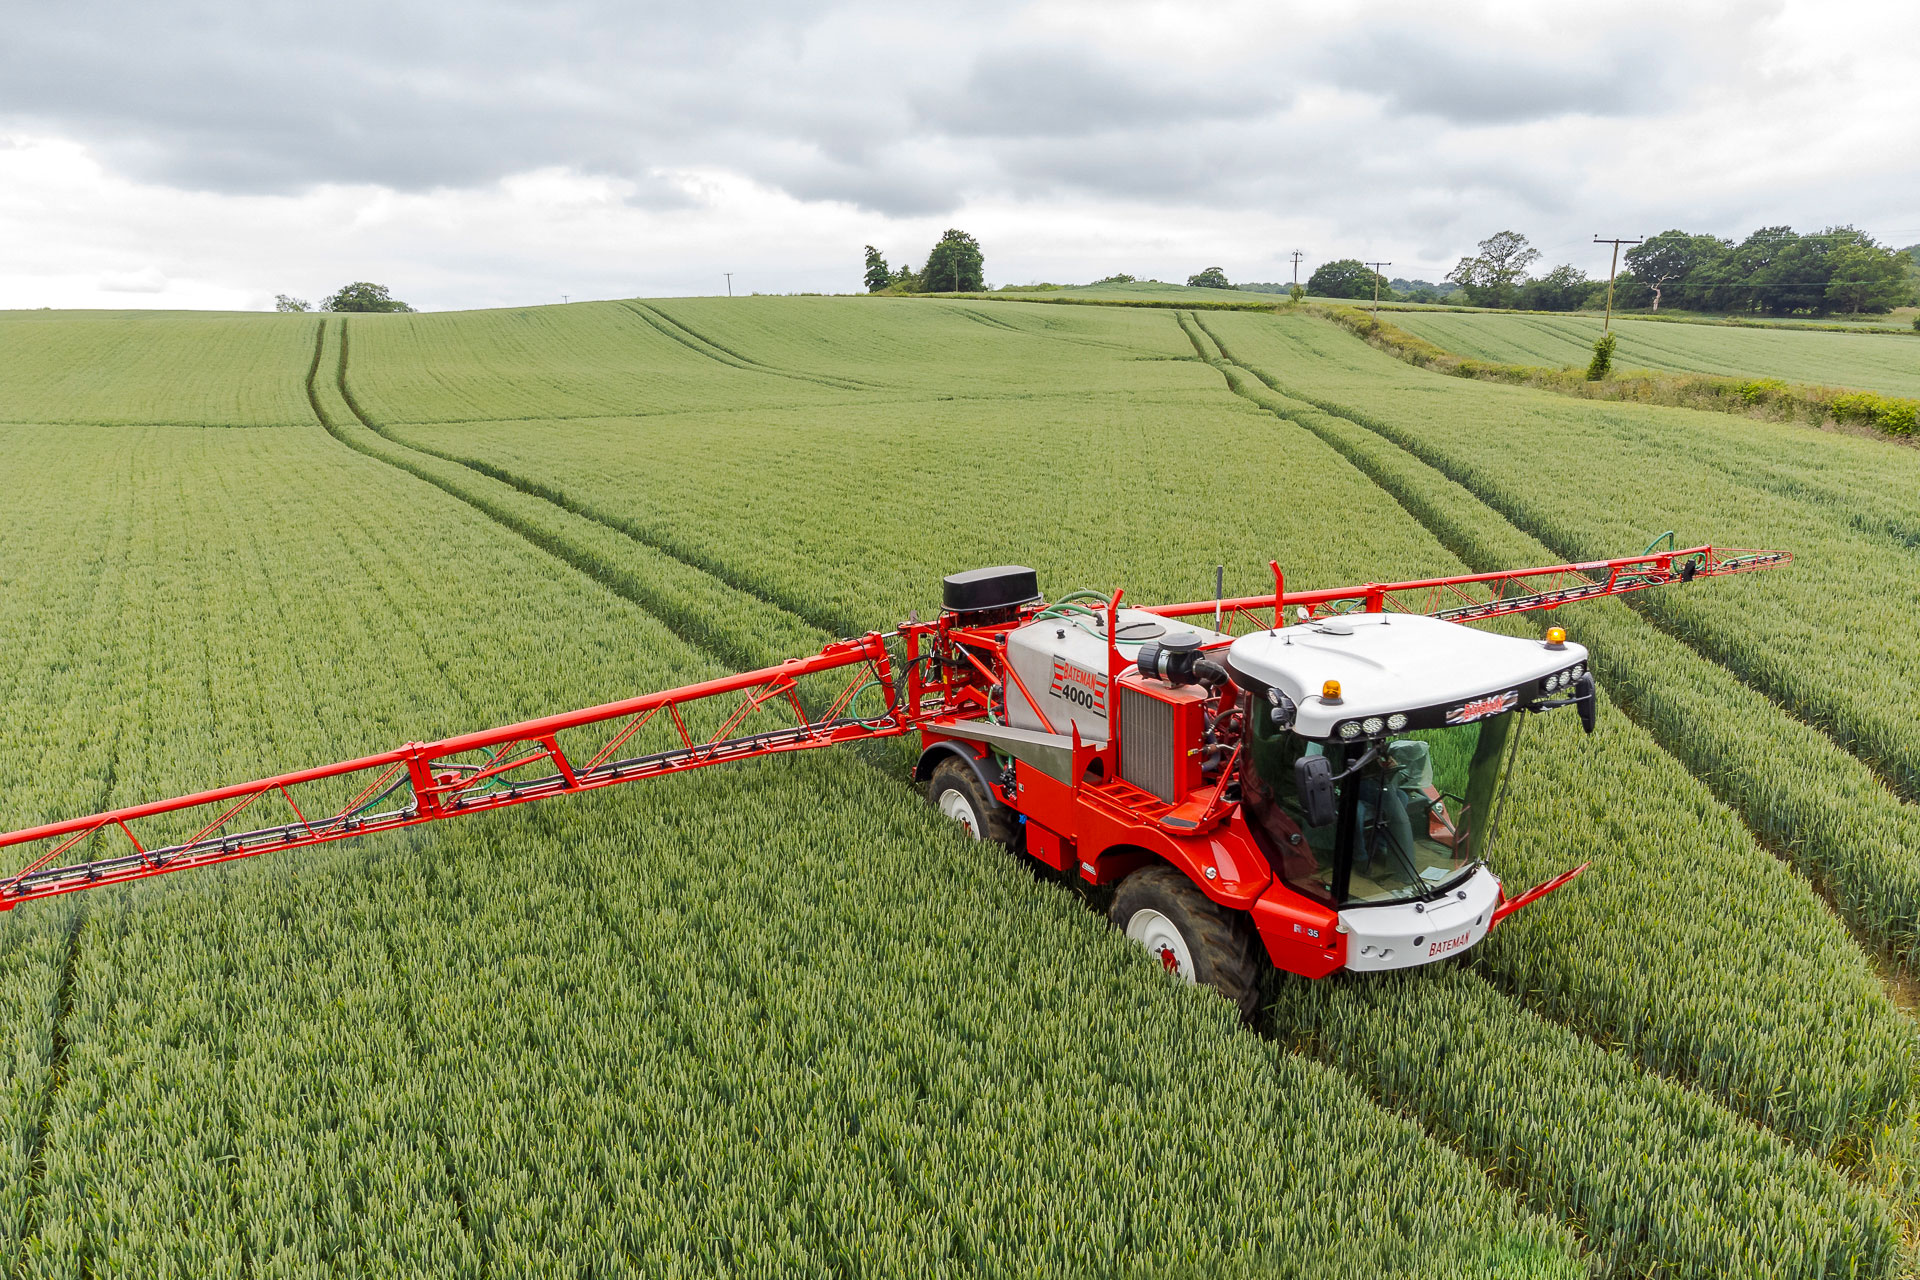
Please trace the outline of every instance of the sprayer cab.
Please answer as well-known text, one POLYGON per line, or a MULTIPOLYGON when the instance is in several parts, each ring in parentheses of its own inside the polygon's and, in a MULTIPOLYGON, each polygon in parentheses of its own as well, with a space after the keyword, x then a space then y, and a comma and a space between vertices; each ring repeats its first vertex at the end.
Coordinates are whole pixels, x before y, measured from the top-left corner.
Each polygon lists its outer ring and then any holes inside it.
POLYGON ((1235 683, 1255 696, 1243 750, 1242 802, 1246 824, 1284 885, 1339 912, 1349 969, 1382 969, 1421 964, 1470 947, 1492 927, 1501 901, 1501 885, 1488 865, 1505 778, 1524 713, 1576 704, 1590 732, 1595 695, 1585 650, 1554 629, 1544 641, 1511 638, 1416 615, 1365 614, 1327 618, 1287 629, 1246 636, 1232 643, 1227 662, 1235 683))

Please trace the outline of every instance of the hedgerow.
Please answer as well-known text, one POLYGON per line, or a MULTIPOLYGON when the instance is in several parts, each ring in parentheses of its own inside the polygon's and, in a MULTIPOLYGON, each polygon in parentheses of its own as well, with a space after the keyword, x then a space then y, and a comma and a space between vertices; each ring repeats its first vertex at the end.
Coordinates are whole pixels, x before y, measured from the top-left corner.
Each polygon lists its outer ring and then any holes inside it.
POLYGON ((1623 371, 1594 380, 1575 368, 1501 363, 1458 355, 1358 308, 1320 304, 1318 312, 1378 348, 1419 367, 1470 379, 1545 389, 1586 398, 1764 414, 1780 420, 1855 422, 1896 436, 1912 435, 1920 400, 1833 387, 1790 384, 1776 378, 1677 372, 1623 371))

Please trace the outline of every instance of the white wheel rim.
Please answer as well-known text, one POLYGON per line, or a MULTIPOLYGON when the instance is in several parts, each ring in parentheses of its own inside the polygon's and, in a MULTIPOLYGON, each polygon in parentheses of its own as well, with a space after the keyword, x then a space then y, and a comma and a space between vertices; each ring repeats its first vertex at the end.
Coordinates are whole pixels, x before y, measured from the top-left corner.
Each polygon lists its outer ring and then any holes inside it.
POLYGON ((1190 983, 1197 983, 1197 978, 1190 949, 1177 928, 1169 918, 1154 909, 1141 909, 1132 916, 1126 928, 1127 937, 1141 944, 1160 961, 1165 969, 1190 983))
POLYGON ((960 824, 974 840, 982 839, 979 819, 967 797, 959 790, 950 788, 942 793, 939 802, 939 811, 948 818, 960 824))

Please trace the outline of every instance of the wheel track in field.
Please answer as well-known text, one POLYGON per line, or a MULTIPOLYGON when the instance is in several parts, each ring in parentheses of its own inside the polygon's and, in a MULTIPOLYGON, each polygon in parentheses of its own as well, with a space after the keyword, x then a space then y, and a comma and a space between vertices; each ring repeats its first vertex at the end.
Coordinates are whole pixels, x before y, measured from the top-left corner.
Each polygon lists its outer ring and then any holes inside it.
POLYGON ((657 304, 650 305, 635 302, 628 305, 645 309, 696 341, 721 352, 757 370, 795 379, 820 382, 850 390, 898 390, 888 384, 840 375, 811 373, 766 363, 720 342, 694 329, 683 320, 657 304))
MULTIPOLYGON (((410 465, 403 460, 386 456, 352 440, 328 420, 324 412, 317 412, 323 426, 349 447, 434 485, 491 518, 568 565, 606 586, 616 594, 647 611, 661 617, 643 595, 625 589, 618 583, 594 571, 589 564, 591 557, 565 547, 564 540, 530 530, 525 521, 512 518, 503 519, 485 502, 466 492, 433 476, 423 468, 410 465)), ((467 466, 490 479, 499 479, 461 460, 444 458, 437 453, 414 449, 380 432, 363 416, 346 393, 342 397, 354 414, 361 428, 397 449, 419 453, 458 465, 467 466)), ((1285 1028, 1275 1026, 1262 1019, 1248 1028, 1284 1052, 1299 1052, 1290 1047, 1285 1028)), ((1434 1130, 1421 1123, 1421 1130, 1439 1144, 1471 1154, 1471 1147, 1462 1136, 1447 1130, 1434 1130)), ((863 761, 894 784, 903 782, 898 767, 890 768, 870 754, 866 754, 863 761)), ((1525 1196, 1530 1188, 1521 1181, 1490 1174, 1489 1179, 1515 1195, 1525 1196)), ((1342 1068, 1335 1067, 1340 1074, 1357 1082, 1382 1109, 1397 1113, 1400 1109, 1382 1100, 1368 1088, 1367 1084, 1342 1068)), ((722 660, 729 660, 730 654, 708 642, 687 636, 689 643, 722 660)), ((785 611, 782 603, 758 596, 748 587, 737 587, 740 592, 764 607, 785 611)), ((1482 974, 1475 972, 1473 980, 1484 984, 1503 999, 1514 999, 1513 993, 1506 991, 1482 974)), ((1056 883, 1053 876, 1031 860, 1022 859, 1037 878, 1056 883)), ((1737 1116, 1742 1115, 1717 1095, 1708 1094, 1718 1110, 1737 1116)), ((1630 1058, 1634 1069, 1662 1079, 1670 1079, 1630 1058)), ((1080 886, 1069 880, 1061 886, 1086 901, 1086 894, 1076 892, 1080 886)), ((525 495, 552 503, 552 499, 535 491, 519 490, 525 495)), ((662 620, 685 637, 684 632, 673 618, 662 616, 662 620)), ((1545 1020, 1577 1037, 1581 1033, 1551 1019, 1545 1020)), ((343 375, 346 367, 343 350, 340 366, 343 375)), ((1797 1145, 1783 1134, 1782 1138, 1791 1146, 1797 1145)), ((1687 1087, 1684 1081, 1674 1081, 1677 1087, 1687 1087)), ((1098 903, 1090 903, 1088 908, 1098 910, 1098 903)), ((342 393, 348 391, 342 375, 342 393)), ((604 911, 603 904, 595 904, 598 911, 604 911)), ((653 545, 635 538, 645 547, 653 545)), ((563 512, 569 509, 553 502, 563 512)), ((1769 1132, 1780 1132, 1769 1127, 1769 1132)))
POLYGON ((806 374, 759 363, 702 337, 666 313, 637 302, 628 301, 621 304, 662 335, 701 356, 732 368, 805 382, 845 391, 870 391, 880 389, 868 384, 826 375, 806 374))
MULTIPOLYGON (((90 911, 86 899, 74 900, 65 940, 61 971, 57 979, 52 1002, 47 1076, 38 1101, 28 1150, 27 1179, 30 1188, 24 1202, 13 1245, 16 1251, 11 1273, 15 1278, 26 1276, 29 1245, 42 1231, 46 1195, 47 1149, 55 1109, 67 1082, 72 1041, 68 1027, 73 1005, 81 951, 90 911)), ((128 735, 112 735, 93 811, 100 812, 111 806, 118 783, 122 744, 128 735)), ((154 650, 151 616, 146 651, 147 687, 151 687, 154 650)), ((83 1266, 87 1262, 84 1235, 81 1244, 83 1266)), ((124 596, 124 579, 119 585, 124 596)))
MULTIPOLYGON (((454 487, 442 483, 429 473, 407 466, 402 462, 369 451, 342 435, 330 421, 320 402, 316 387, 311 382, 308 389, 311 403, 322 426, 348 447, 431 484, 468 505, 567 565, 591 578, 636 606, 656 616, 660 616, 642 595, 625 589, 619 581, 592 572, 579 562, 592 558, 578 553, 570 554, 547 543, 561 540, 537 535, 517 520, 503 520, 485 505, 454 487)), ((590 909, 625 949, 636 952, 639 944, 635 941, 627 924, 615 917, 589 882, 582 889, 590 909)), ((342 373, 340 387, 343 399, 364 428, 402 450, 409 447, 377 431, 365 417, 347 392, 344 371, 347 365, 344 343, 339 366, 342 373)), ((872 753, 862 753, 857 748, 853 755, 885 778, 890 785, 903 785, 912 791, 912 785, 903 779, 898 767, 890 767, 872 753)), ((736 662, 735 653, 714 647, 711 643, 686 635, 668 616, 660 618, 693 647, 722 662, 736 662)), ((965 1246, 964 1233, 949 1221, 944 1209, 927 1201, 930 1210, 936 1210, 956 1243, 965 1246)), ((896 1175, 893 1180, 903 1195, 926 1202, 925 1190, 904 1183, 896 1175)), ((780 602, 755 596, 745 588, 733 588, 763 607, 789 612, 780 602)), ((759 665, 783 655, 753 655, 753 665, 759 665)), ((391 934, 388 938, 390 964, 396 962, 391 950, 391 934)), ((312 370, 317 372, 320 362, 316 356, 312 370)), ((806 619, 795 616, 796 621, 806 624, 806 619)), ((413 1026, 409 1020, 409 1033, 413 1035, 413 1026)), ((529 493, 533 497, 544 497, 540 494, 529 493)), ((464 1204, 462 1221, 465 1226, 464 1204)), ((696 564, 688 568, 700 569, 696 564)), ((562 511, 571 509, 561 506, 562 511)), ((652 545, 642 542, 643 547, 652 545)))
POLYGON ((314 384, 309 384, 310 400, 319 423, 349 448, 407 472, 450 494, 656 616, 684 635, 708 635, 714 643, 702 642, 709 652, 736 666, 758 667, 769 659, 763 654, 716 638, 711 619, 693 613, 666 592, 646 590, 646 584, 612 571, 596 557, 485 496, 455 484, 426 466, 413 463, 406 454, 457 466, 491 482, 595 525, 677 565, 830 636, 859 635, 869 628, 861 621, 831 613, 763 587, 720 562, 616 517, 611 517, 561 491, 480 460, 408 443, 377 424, 354 396, 347 376, 349 348, 345 321, 338 324, 339 354, 335 373, 336 388, 357 425, 402 454, 396 458, 364 446, 323 410, 314 384))
POLYGON ((87 913, 85 907, 77 905, 69 922, 63 949, 62 967, 55 989, 52 1011, 51 1042, 46 1079, 36 1109, 37 1113, 27 1153, 27 1178, 30 1188, 22 1207, 12 1275, 17 1278, 26 1276, 29 1245, 42 1232, 47 1168, 46 1151, 54 1109, 66 1084, 71 1043, 67 1029, 87 913))
MULTIPOLYGON (((1514 504, 1478 492, 1461 469, 1436 451, 1402 438, 1403 433, 1385 427, 1365 414, 1333 401, 1309 395, 1286 385, 1259 368, 1231 355, 1213 332, 1196 317, 1192 321, 1200 334, 1188 333, 1202 359, 1215 364, 1202 345, 1201 336, 1220 353, 1217 358, 1281 396, 1300 401, 1373 434, 1468 492, 1488 511, 1568 563, 1583 559, 1581 550, 1532 526, 1514 504)), ((1798 706, 1790 693, 1755 679, 1715 653, 1710 646, 1650 612, 1629 595, 1621 600, 1646 624, 1722 670, 1800 724, 1822 735, 1835 747, 1867 767, 1891 793, 1910 805, 1917 800, 1911 785, 1889 764, 1859 750, 1817 714, 1817 709, 1798 706)), ((1480 564, 1456 546, 1447 548, 1481 572, 1506 566, 1480 564)), ((1326 442, 1367 470, 1332 438, 1326 442)), ((1370 478, 1392 493, 1392 487, 1375 475, 1370 478)), ((1311 423, 1299 422, 1300 426, 1315 431, 1311 423)))

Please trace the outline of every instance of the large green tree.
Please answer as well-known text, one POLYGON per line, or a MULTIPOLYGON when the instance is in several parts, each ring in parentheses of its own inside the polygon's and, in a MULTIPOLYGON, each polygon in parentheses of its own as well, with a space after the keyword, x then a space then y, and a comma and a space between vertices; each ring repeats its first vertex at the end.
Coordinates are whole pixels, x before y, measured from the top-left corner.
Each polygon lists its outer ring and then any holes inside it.
POLYGON ((322 303, 322 309, 331 312, 371 312, 380 313, 411 312, 415 309, 402 301, 392 298, 386 286, 362 281, 345 285, 322 303))
POLYGON ((1219 266, 1211 266, 1190 277, 1187 282, 1188 287, 1198 287, 1222 289, 1235 289, 1219 266))
POLYGON ((1907 303, 1913 293, 1909 277, 1912 261, 1907 252, 1895 253, 1871 243, 1848 242, 1837 245, 1827 257, 1831 272, 1825 300, 1830 308, 1852 313, 1884 312, 1907 303))
POLYGON ((887 288, 892 279, 885 259, 874 246, 868 244, 865 248, 865 262, 864 283, 869 293, 877 293, 887 288))
POLYGON ((1463 257, 1445 279, 1462 286, 1475 306, 1512 306, 1517 299, 1520 285, 1525 281, 1528 267, 1541 256, 1524 235, 1510 230, 1503 230, 1480 242, 1478 255, 1463 257))
POLYGON ((1384 300, 1394 297, 1388 281, 1358 260, 1342 259, 1321 264, 1310 276, 1306 287, 1309 294, 1322 297, 1373 299, 1377 284, 1379 297, 1384 300))
POLYGON ((973 236, 959 229, 949 229, 935 246, 919 274, 921 285, 927 291, 977 291, 984 289, 984 260, 981 248, 973 236))
POLYGON ((1709 235, 1697 235, 1674 229, 1660 233, 1625 251, 1625 268, 1648 289, 1654 311, 1665 305, 1693 309, 1713 309, 1715 284, 1714 275, 1732 247, 1730 243, 1709 235))

